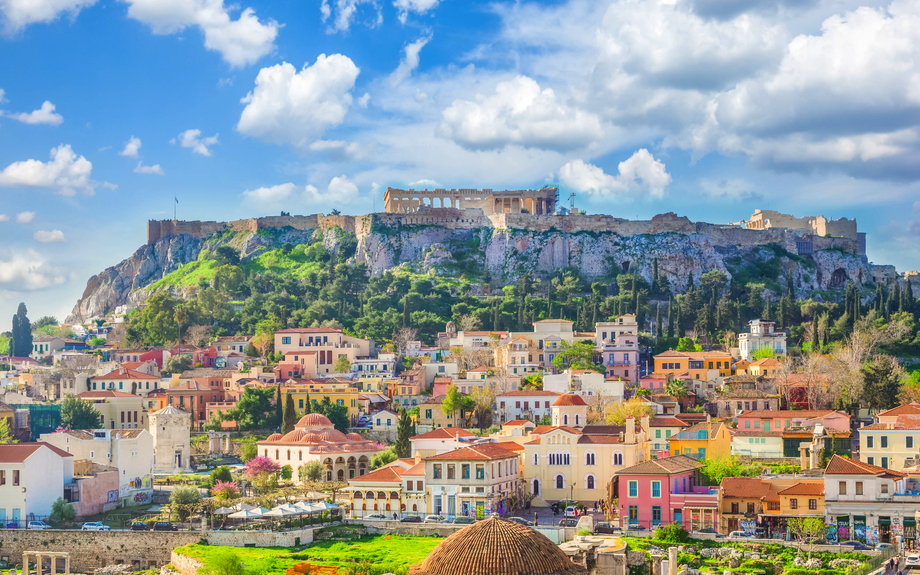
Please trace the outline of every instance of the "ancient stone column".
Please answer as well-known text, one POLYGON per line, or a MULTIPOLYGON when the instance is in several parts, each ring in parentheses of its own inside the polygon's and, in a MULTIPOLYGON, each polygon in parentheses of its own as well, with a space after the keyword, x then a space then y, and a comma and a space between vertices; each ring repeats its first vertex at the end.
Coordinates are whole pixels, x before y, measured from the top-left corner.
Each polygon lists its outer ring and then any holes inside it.
POLYGON ((53 575, 57 575, 56 567, 56 563, 57 557, 52 555, 50 558, 50 574, 53 575))
POLYGON ((668 559, 669 575, 677 575, 678 571, 678 547, 669 547, 668 552, 668 559))

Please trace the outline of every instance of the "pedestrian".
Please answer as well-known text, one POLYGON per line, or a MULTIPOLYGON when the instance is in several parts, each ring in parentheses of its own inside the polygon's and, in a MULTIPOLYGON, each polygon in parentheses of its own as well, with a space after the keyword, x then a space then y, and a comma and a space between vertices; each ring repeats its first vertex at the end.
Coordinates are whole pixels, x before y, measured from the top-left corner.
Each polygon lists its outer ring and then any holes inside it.
POLYGON ((538 524, 538 515, 536 511, 534 514, 534 526, 537 526, 538 524))

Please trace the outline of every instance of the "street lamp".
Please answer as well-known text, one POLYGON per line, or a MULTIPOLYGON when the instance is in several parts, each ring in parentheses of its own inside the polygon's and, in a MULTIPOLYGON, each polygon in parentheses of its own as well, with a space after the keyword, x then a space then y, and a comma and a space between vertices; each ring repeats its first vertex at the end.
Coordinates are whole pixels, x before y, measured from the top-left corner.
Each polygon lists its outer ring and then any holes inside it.
POLYGON ((570 501, 572 501, 573 503, 574 504, 573 493, 575 485, 575 481, 572 481, 570 491, 570 501))

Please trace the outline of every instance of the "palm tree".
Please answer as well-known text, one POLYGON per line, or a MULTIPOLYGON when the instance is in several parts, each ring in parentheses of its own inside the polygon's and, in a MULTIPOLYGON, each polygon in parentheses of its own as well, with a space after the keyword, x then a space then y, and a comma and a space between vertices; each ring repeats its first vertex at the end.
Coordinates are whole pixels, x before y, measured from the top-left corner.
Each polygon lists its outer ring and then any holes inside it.
POLYGON ((679 399, 689 396, 689 390, 686 381, 682 379, 674 378, 669 377, 665 385, 665 390, 667 394, 679 400, 679 399))

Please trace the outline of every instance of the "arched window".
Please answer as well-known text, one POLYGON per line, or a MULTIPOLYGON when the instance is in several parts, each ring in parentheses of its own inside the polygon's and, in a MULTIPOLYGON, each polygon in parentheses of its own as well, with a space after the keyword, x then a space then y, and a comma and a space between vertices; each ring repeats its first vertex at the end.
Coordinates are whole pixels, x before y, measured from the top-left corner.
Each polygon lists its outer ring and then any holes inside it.
POLYGON ((554 453, 550 453, 548 456, 549 460, 549 465, 555 465, 556 463, 555 455, 554 453))
POLYGON ((563 475, 559 474, 557 474, 555 478, 555 483, 556 489, 564 489, 565 487, 565 480, 563 475))
POLYGON ((590 474, 586 476, 585 483, 585 488, 589 490, 591 490, 595 489, 595 478, 593 474, 590 474))
POLYGON ((533 455, 533 465, 538 465, 539 463, 539 454, 535 453, 533 455))
POLYGON ((589 451, 585 453, 585 464, 591 466, 595 465, 596 461, 595 462, 596 457, 594 452, 589 451))
POLYGON ((302 450, 298 452, 299 454, 299 459, 297 460, 302 461, 302 450))
POLYGON ((539 479, 535 478, 532 481, 532 493, 535 497, 540 495, 539 489, 540 489, 539 479))
POLYGON ((565 414, 563 416, 563 425, 568 425, 568 416, 569 415, 565 414))
POLYGON ((570 455, 567 451, 564 455, 564 465, 570 465, 570 455))
POLYGON ((266 448, 264 451, 264 457, 268 457, 268 451, 266 448))
POLYGON ((574 417, 575 425, 578 426, 580 425, 580 416, 579 414, 575 414, 575 419, 574 417))
POLYGON ((290 461, 291 457, 291 451, 289 450, 287 450, 287 460, 290 461))
POLYGON ((623 453, 620 451, 615 451, 613 454, 613 465, 616 466, 622 466, 623 464, 623 453))
POLYGON ((276 448, 275 458, 276 460, 280 460, 280 450, 277 450, 276 448))

